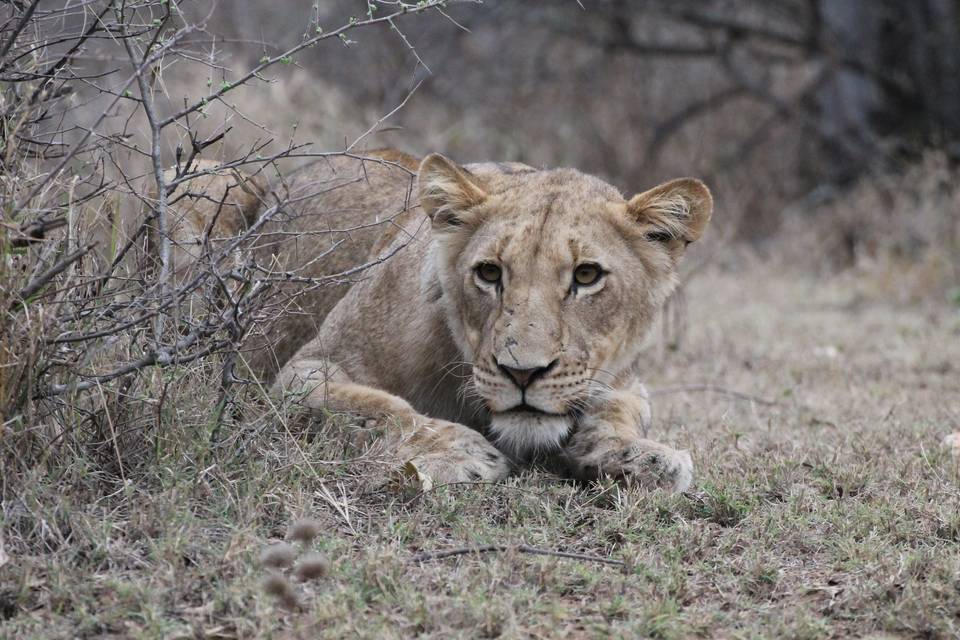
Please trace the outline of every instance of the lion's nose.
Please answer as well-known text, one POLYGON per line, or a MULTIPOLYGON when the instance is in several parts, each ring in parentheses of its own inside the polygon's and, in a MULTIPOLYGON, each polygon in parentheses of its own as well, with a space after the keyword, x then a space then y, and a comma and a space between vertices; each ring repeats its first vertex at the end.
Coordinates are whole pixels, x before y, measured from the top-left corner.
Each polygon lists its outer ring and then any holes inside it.
POLYGON ((515 368, 506 366, 498 363, 499 368, 521 389, 526 389, 532 382, 548 373, 557 363, 557 359, 544 366, 529 368, 515 368))

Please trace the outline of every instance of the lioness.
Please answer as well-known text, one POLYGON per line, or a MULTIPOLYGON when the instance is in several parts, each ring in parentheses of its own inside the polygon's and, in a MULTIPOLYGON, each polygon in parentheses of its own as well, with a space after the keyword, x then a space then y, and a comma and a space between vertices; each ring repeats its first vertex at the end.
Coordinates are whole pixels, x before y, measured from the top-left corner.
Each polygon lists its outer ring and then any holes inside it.
MULTIPOLYGON (((553 455, 576 477, 588 479, 606 475, 684 491, 692 481, 690 455, 644 438, 651 414, 645 390, 637 377, 643 365, 637 360, 643 336, 677 283, 677 265, 689 243, 700 238, 712 214, 712 196, 703 182, 689 178, 673 180, 628 199, 602 180, 571 169, 540 170, 514 162, 459 165, 437 153, 418 160, 393 150, 374 154, 378 161, 343 158, 316 163, 294 174, 283 186, 295 215, 271 222, 257 248, 261 263, 272 261, 277 271, 295 276, 318 276, 345 271, 365 258, 378 263, 356 276, 357 282, 315 289, 303 304, 307 313, 289 314, 272 329, 272 362, 253 366, 277 373, 273 387, 276 394, 296 394, 311 410, 347 412, 393 425, 395 455, 438 483, 502 480, 516 463, 553 455)), ((207 202, 224 202, 221 194, 207 194, 207 202)))

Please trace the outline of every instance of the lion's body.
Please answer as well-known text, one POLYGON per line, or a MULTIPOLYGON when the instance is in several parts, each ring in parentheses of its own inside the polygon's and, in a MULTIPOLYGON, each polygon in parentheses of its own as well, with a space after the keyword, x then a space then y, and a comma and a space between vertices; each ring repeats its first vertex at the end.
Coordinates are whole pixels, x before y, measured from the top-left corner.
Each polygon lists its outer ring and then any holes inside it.
POLYGON ((415 183, 415 175, 398 163, 357 162, 348 158, 334 158, 315 162, 291 174, 285 183, 275 188, 278 198, 291 201, 289 205, 273 217, 256 243, 256 262, 274 272, 278 279, 290 274, 292 282, 286 288, 297 296, 278 314, 278 319, 268 328, 267 340, 251 339, 246 355, 254 372, 267 382, 299 347, 316 337, 323 320, 354 283, 364 281, 372 275, 366 270, 354 271, 381 255, 373 248, 410 221, 413 207, 406 206, 415 183), (320 286, 304 286, 303 279, 320 279, 320 286))
MULTIPOLYGON (((415 185, 416 158, 392 150, 367 155, 384 161, 360 163, 349 158, 319 159, 291 173, 282 181, 268 187, 262 176, 242 176, 236 171, 219 171, 194 179, 171 195, 171 210, 175 213, 171 227, 174 269, 185 279, 192 264, 200 259, 198 241, 211 221, 209 238, 233 238, 255 223, 260 214, 283 201, 286 205, 271 214, 252 245, 255 263, 271 272, 269 277, 282 281, 289 275, 290 284, 280 285, 283 294, 277 299, 276 320, 264 327, 266 334, 253 336, 244 344, 243 355, 253 373, 263 382, 269 382, 299 347, 316 337, 324 318, 353 283, 368 277, 364 272, 349 273, 380 254, 414 215, 415 206, 406 207, 407 195, 415 185), (325 279, 322 286, 304 286, 305 279, 325 279)), ((202 160, 193 170, 213 171, 218 164, 202 160)), ((165 172, 168 181, 174 178, 174 170, 165 172)))
POLYGON ((440 481, 502 478, 509 470, 506 453, 516 462, 544 452, 565 455, 578 476, 627 475, 679 488, 690 484, 690 456, 644 439, 650 409, 636 375, 640 340, 675 283, 676 263, 686 243, 699 236, 710 214, 709 192, 695 181, 678 181, 626 201, 611 185, 572 170, 537 171, 525 165, 488 163, 459 168, 438 156, 429 157, 415 174, 416 160, 398 152, 382 152, 367 161, 345 158, 317 161, 274 188, 275 198, 292 203, 264 227, 255 249, 257 263, 302 289, 303 278, 321 278, 325 284, 311 289, 269 329, 266 342, 254 339, 247 353, 255 371, 278 372, 276 392, 298 394, 310 408, 352 412, 396 424, 397 455, 440 481), (585 268, 598 279, 588 284, 570 284, 571 275, 585 268), (498 281, 479 280, 478 265, 495 264, 498 281), (486 430, 501 452, 477 432, 486 430))

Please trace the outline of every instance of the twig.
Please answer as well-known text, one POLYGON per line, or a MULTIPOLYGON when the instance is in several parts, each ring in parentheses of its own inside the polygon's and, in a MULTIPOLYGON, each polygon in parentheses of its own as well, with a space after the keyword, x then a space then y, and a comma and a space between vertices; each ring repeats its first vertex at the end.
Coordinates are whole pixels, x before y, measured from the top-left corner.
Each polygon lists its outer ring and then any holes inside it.
POLYGON ((5 57, 15 42, 17 38, 26 26, 32 17, 39 3, 39 0, 34 0, 23 12, 17 24, 12 31, 9 38, 0 49, 0 61, 5 57))
POLYGON ((67 255, 47 270, 39 275, 19 291, 19 299, 11 306, 14 308, 19 306, 21 302, 27 300, 41 289, 55 277, 89 252, 96 245, 93 243, 85 246, 67 255))
POLYGON ((386 121, 399 111, 404 108, 407 103, 422 84, 424 82, 421 80, 410 90, 400 103, 395 106, 392 110, 377 120, 372 126, 359 136, 351 143, 346 147, 345 151, 350 152, 354 150, 358 144, 359 144, 378 128, 386 121))
POLYGON ((696 385, 681 385, 663 388, 649 391, 651 396, 658 396, 669 395, 678 393, 699 392, 712 392, 730 396, 739 399, 767 406, 777 405, 777 402, 757 396, 728 389, 717 385, 707 384, 698 384, 696 385))
MULTIPOLYGON (((140 92, 140 101, 149 126, 151 137, 150 153, 157 196, 155 208, 156 234, 159 240, 159 257, 160 267, 157 281, 162 299, 167 295, 171 274, 171 241, 168 227, 167 204, 168 195, 165 182, 164 170, 161 155, 162 128, 158 124, 159 119, 153 98, 153 90, 146 76, 149 69, 145 59, 139 62, 129 37, 121 38, 133 67, 140 92)), ((162 344, 165 314, 158 314, 155 319, 155 340, 158 347, 162 344)), ((168 6, 167 13, 161 24, 165 24, 170 15, 168 6)), ((126 35, 126 22, 122 26, 126 35)), ((143 57, 148 58, 149 48, 143 57)))
POLYGON ((67 221, 65 217, 59 217, 50 219, 41 219, 33 221, 19 228, 11 229, 11 231, 17 235, 8 241, 12 248, 19 248, 31 245, 41 241, 45 239, 47 232, 60 228, 66 225, 67 221))
POLYGON ((490 544, 479 546, 458 548, 432 553, 422 553, 413 557, 412 562, 421 563, 451 557, 463 555, 513 551, 529 554, 564 558, 588 562, 594 562, 617 566, 626 566, 623 561, 599 556, 551 550, 534 547, 524 544, 515 546, 490 544))
POLYGON ((206 356, 225 346, 226 341, 212 342, 196 352, 185 356, 179 356, 180 352, 190 347, 203 338, 209 337, 219 329, 216 325, 194 330, 171 346, 154 350, 135 360, 127 363, 106 374, 93 375, 71 383, 63 384, 52 384, 43 392, 36 395, 36 399, 61 395, 68 392, 83 391, 96 387, 103 383, 151 366, 167 366, 175 362, 182 364, 188 363, 206 356))
POLYGON ((416 49, 410 42, 407 37, 395 24, 392 18, 388 20, 391 30, 398 34, 398 35, 411 53, 417 61, 418 65, 423 66, 427 73, 432 74, 432 72, 428 65, 423 61, 416 49))

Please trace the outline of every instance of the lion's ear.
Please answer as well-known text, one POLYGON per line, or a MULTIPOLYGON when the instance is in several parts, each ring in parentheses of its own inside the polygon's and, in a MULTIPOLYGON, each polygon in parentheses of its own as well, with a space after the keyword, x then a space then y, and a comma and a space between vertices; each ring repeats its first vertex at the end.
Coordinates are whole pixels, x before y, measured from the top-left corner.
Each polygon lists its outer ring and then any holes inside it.
POLYGON ((420 204, 431 219, 435 228, 454 227, 470 222, 469 209, 480 204, 486 199, 487 195, 473 175, 441 154, 433 153, 424 158, 420 165, 418 176, 418 185, 420 204))
POLYGON ((713 199, 707 186, 699 180, 692 178, 681 178, 667 182, 635 196, 628 201, 627 208, 628 214, 643 226, 643 233, 648 240, 665 243, 671 250, 681 250, 688 244, 700 238, 711 217, 713 209, 713 199))

